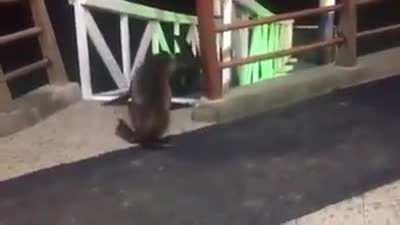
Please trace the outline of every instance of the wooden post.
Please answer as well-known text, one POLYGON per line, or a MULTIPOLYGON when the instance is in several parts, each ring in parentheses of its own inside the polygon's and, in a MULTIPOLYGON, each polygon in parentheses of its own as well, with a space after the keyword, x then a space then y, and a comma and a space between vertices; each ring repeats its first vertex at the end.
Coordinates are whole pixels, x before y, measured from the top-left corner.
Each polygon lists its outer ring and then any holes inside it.
POLYGON ((12 100, 11 94, 6 81, 3 78, 5 77, 2 69, 2 67, 0 64, 0 112, 4 112, 9 110, 7 109, 10 109, 10 107, 12 100))
POLYGON ((65 69, 57 43, 49 16, 45 5, 44 0, 28 0, 29 4, 32 13, 32 17, 35 25, 43 29, 42 33, 39 35, 39 41, 42 53, 44 58, 48 58, 50 60, 50 64, 47 69, 50 84, 65 84, 68 80, 65 69))
MULTIPOLYGON (((334 36, 334 20, 335 12, 329 12, 326 14, 322 14, 321 16, 319 28, 320 30, 320 36, 321 40, 328 40, 333 38, 334 36)), ((334 48, 330 47, 325 47, 327 48, 322 49, 320 53, 321 53, 320 58, 320 63, 323 64, 331 63, 333 60, 334 48)), ((336 0, 319 0, 319 6, 322 7, 331 6, 336 4, 336 0)))
POLYGON ((216 45, 216 39, 215 26, 213 16, 213 0, 196 0, 196 6, 199 23, 200 48, 201 54, 201 61, 203 70, 205 77, 205 93, 207 98, 212 99, 216 99, 222 97, 222 76, 218 61, 216 45))
MULTIPOLYGON (((249 56, 249 30, 248 28, 244 28, 233 32, 232 37, 232 41, 233 59, 239 60, 237 59, 245 58, 249 56)), ((249 12, 246 10, 241 10, 238 5, 239 4, 234 4, 233 7, 234 11, 233 21, 248 20, 249 20, 250 16, 249 12)), ((238 78, 240 84, 240 81, 246 73, 247 66, 242 66, 234 69, 236 69, 236 74, 238 78)))
POLYGON ((336 63, 338 66, 349 67, 354 67, 357 63, 357 9, 356 0, 342 0, 343 7, 341 12, 339 25, 339 29, 338 31, 341 36, 345 39, 343 44, 339 46, 338 51, 336 55, 336 63))

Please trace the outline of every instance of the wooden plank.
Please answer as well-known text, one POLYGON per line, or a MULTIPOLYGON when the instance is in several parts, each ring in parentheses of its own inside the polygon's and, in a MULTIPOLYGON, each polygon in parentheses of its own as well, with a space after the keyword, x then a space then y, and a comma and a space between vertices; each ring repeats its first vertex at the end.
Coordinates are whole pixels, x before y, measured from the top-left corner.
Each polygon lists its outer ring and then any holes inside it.
POLYGON ((176 23, 174 23, 173 29, 174 39, 174 44, 173 51, 176 55, 177 54, 181 52, 180 46, 181 47, 178 42, 179 37, 180 39, 181 33, 180 24, 176 23))
MULTIPOLYGON (((10 90, 6 82, 0 82, 0 112, 4 112, 9 111, 12 100, 12 98, 10 90)), ((2 67, 0 64, 0 79, 5 79, 5 76, 2 69, 2 67)))
POLYGON ((171 100, 172 103, 182 104, 195 105, 198 101, 197 99, 189 98, 176 97, 172 97, 171 100))
MULTIPOLYGON (((267 17, 274 16, 274 14, 259 3, 257 1, 253 0, 233 0, 234 3, 239 6, 242 10, 257 17, 267 17)), ((281 42, 284 50, 292 47, 293 26, 294 20, 290 19, 287 20, 275 22, 278 24, 285 27, 281 28, 283 29, 283 35, 281 35, 281 42)), ((290 56, 288 56, 281 60, 285 63, 289 60, 290 56)), ((239 21, 244 21, 249 20, 249 16, 248 18, 242 18, 242 20, 236 20, 239 21)), ((239 32, 243 30, 245 29, 240 29, 239 32)), ((242 68, 240 69, 244 69, 246 68, 242 68)))
MULTIPOLYGON (((292 20, 290 21, 286 21, 285 23, 281 23, 281 24, 283 27, 283 32, 286 34, 282 36, 282 38, 283 45, 282 49, 289 49, 293 47, 293 25, 294 21, 292 20)), ((286 64, 290 62, 291 56, 288 56, 284 58, 284 63, 286 64)))
POLYGON ((194 16, 163 10, 158 9, 131 2, 119 0, 108 1, 100 0, 82 0, 81 3, 82 5, 95 8, 101 10, 105 11, 120 14, 124 14, 133 17, 146 20, 155 20, 163 22, 167 22, 187 24, 192 24, 197 23, 197 18, 194 16))
MULTIPOLYGON (((119 94, 124 92, 115 91, 115 93, 113 94, 104 94, 104 93, 93 95, 87 100, 99 101, 108 102, 106 101, 111 101, 116 99, 121 95, 119 94)), ((171 97, 171 102, 179 104, 195 105, 198 101, 197 99, 187 98, 181 98, 173 97, 172 99, 171 97)))
MULTIPOLYGON (((223 9, 222 2, 224 0, 213 0, 213 8, 214 22, 217 24, 222 24, 222 7, 223 9)), ((221 61, 222 59, 222 34, 220 33, 216 33, 215 36, 216 45, 216 49, 217 53, 218 61, 221 61)))
POLYGON ((129 87, 129 82, 127 78, 125 78, 117 62, 114 57, 105 40, 101 33, 101 32, 92 16, 89 11, 84 11, 85 18, 87 31, 90 38, 106 67, 113 79, 117 86, 120 88, 129 87))
MULTIPOLYGON (((233 58, 237 60, 242 58, 246 58, 249 56, 249 52, 250 40, 249 28, 246 28, 238 30, 237 31, 233 33, 233 58)), ((242 10, 236 10, 237 15, 236 16, 235 20, 247 20, 251 17, 250 16, 249 12, 242 10)), ((237 67, 239 78, 239 79, 243 79, 243 78, 246 73, 248 67, 247 66, 243 66, 238 68, 237 67)))
POLYGON ((209 99, 214 100, 222 97, 222 83, 221 68, 219 65, 217 53, 215 27, 213 15, 213 0, 196 0, 196 5, 197 15, 199 19, 200 48, 201 52, 201 62, 204 73, 205 81, 205 96, 209 99))
POLYGON ((200 46, 199 35, 198 30, 196 25, 191 25, 193 26, 190 26, 186 37, 186 41, 191 45, 193 55, 196 56, 198 55, 198 53, 200 46))
MULTIPOLYGON (((320 20, 320 39, 323 40, 328 40, 334 37, 334 23, 335 13, 333 12, 329 12, 326 14, 321 15, 320 20)), ((320 63, 323 64, 331 63, 333 60, 334 48, 330 47, 325 47, 327 48, 322 49, 320 53, 321 55, 320 59, 320 63)), ((336 0, 319 0, 319 4, 321 8, 322 7, 331 6, 336 4, 336 0)))
POLYGON ((400 24, 394 24, 396 25, 391 25, 374 29, 364 31, 360 32, 357 34, 357 38, 369 37, 369 36, 382 34, 386 32, 392 32, 399 31, 400 29, 400 24))
POLYGON ((36 62, 22 67, 13 71, 9 72, 6 74, 5 74, 3 78, 0 78, 0 82, 4 82, 14 80, 19 78, 30 74, 35 71, 42 69, 43 69, 49 66, 49 60, 47 59, 43 59, 41 60, 36 62))
POLYGON ((7 4, 14 3, 12 4, 18 3, 21 1, 19 0, 0 0, 0 4, 4 3, 2 4, 7 4))
POLYGON ((25 39, 39 35, 42 31, 43 30, 39 27, 33 27, 21 31, 6 35, 0 36, 0 46, 4 45, 20 40, 25 39))
POLYGON ((339 29, 339 33, 341 37, 345 40, 343 44, 339 46, 336 56, 336 65, 346 67, 354 67, 357 63, 357 6, 355 0, 343 0, 342 2, 343 8, 340 15, 339 29))
POLYGON ((268 59, 277 58, 283 57, 289 55, 294 55, 314 50, 323 48, 327 46, 330 46, 338 44, 343 42, 343 38, 335 38, 330 40, 329 40, 306 45, 299 46, 288 49, 268 53, 259 55, 251 56, 250 56, 246 58, 239 59, 235 59, 229 62, 224 62, 220 63, 220 67, 223 68, 230 67, 234 67, 259 61, 263 61, 268 59))
POLYGON ((137 51, 133 65, 130 75, 130 80, 134 78, 135 73, 138 68, 142 65, 145 60, 148 49, 151 43, 152 37, 155 31, 156 27, 156 23, 154 22, 149 22, 146 27, 141 40, 138 51, 137 51))
POLYGON ((342 4, 338 4, 338 5, 319 8, 306 9, 306 10, 299 11, 287 13, 266 17, 259 19, 250 20, 244 21, 240 21, 227 25, 221 25, 216 28, 216 32, 223 32, 231 30, 235 30, 239 29, 252 27, 267 24, 275 23, 275 22, 288 20, 301 18, 309 16, 313 16, 318 15, 332 11, 336 11, 341 9, 342 8, 342 4))
MULTIPOLYGON (((233 32, 230 31, 222 33, 222 45, 221 43, 222 49, 222 61, 230 61, 232 58, 232 33, 233 32)), ((223 8, 222 17, 222 23, 224 24, 228 24, 232 23, 233 19, 233 11, 234 9, 232 0, 224 0, 223 3, 222 10, 223 8)), ((222 70, 222 84, 223 92, 226 93, 230 89, 232 77, 232 69, 230 68, 226 68, 222 70)))
POLYGON ((120 96, 120 95, 125 93, 129 91, 129 88, 124 88, 126 89, 120 89, 108 91, 97 93, 96 92, 96 96, 120 96))
POLYGON ((128 81, 129 79, 131 67, 131 53, 130 38, 129 23, 129 19, 127 15, 123 15, 120 17, 120 21, 121 41, 122 58, 123 64, 123 73, 125 76, 128 81))
POLYGON ((261 4, 254 0, 233 0, 235 4, 236 4, 242 8, 243 9, 254 15, 266 17, 275 15, 273 13, 261 5, 261 4))
MULTIPOLYGON (((273 16, 274 14, 262 5, 256 1, 254 0, 233 0, 234 3, 242 8, 242 10, 244 10, 253 15, 260 17, 266 17, 273 16)), ((276 23, 286 23, 286 21, 279 21, 276 23)), ((293 24, 293 20, 290 19, 290 20, 293 24)))
POLYGON ((384 1, 385 0, 358 0, 357 4, 360 5, 360 6, 369 4, 374 3, 380 3, 384 1))
POLYGON ((78 50, 78 54, 79 68, 81 88, 82 94, 82 98, 85 100, 90 100, 93 91, 92 90, 90 64, 89 50, 88 41, 87 31, 85 23, 85 9, 77 2, 74 3, 75 20, 76 34, 76 38, 78 50))
POLYGON ((67 83, 68 79, 64 64, 59 50, 50 19, 45 5, 44 0, 30 0, 28 2, 31 9, 33 19, 35 26, 40 27, 44 30, 39 37, 39 41, 42 53, 44 58, 48 58, 51 63, 47 70, 49 78, 50 83, 58 85, 67 83))

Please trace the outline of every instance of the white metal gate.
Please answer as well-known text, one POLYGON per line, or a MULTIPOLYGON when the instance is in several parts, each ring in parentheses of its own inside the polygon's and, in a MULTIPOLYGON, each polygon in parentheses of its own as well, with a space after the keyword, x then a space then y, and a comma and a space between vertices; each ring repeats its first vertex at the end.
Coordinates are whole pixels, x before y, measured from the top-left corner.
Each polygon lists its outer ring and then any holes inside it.
MULTIPOLYGON (((143 62, 147 52, 152 44, 153 48, 165 47, 166 42, 160 22, 170 23, 174 23, 174 35, 181 35, 180 28, 181 25, 189 25, 190 27, 186 35, 186 40, 192 47, 193 53, 197 54, 199 46, 199 42, 197 26, 197 18, 193 16, 171 12, 121 0, 73 0, 69 2, 74 6, 79 65, 83 100, 109 101, 116 98, 122 93, 128 90, 130 81, 135 74, 136 70, 143 62), (118 64, 104 38, 95 20, 89 10, 99 10, 120 15, 120 22, 122 61, 122 67, 118 64), (96 78, 91 74, 89 50, 89 39, 93 44, 95 49, 99 54, 103 62, 116 85, 118 89, 105 92, 95 93, 93 91, 91 79, 96 78), (133 61, 131 59, 129 18, 133 18, 148 21, 142 36, 139 47, 133 61)), ((173 98, 171 101, 181 103, 194 103, 195 99, 183 98, 173 98)))

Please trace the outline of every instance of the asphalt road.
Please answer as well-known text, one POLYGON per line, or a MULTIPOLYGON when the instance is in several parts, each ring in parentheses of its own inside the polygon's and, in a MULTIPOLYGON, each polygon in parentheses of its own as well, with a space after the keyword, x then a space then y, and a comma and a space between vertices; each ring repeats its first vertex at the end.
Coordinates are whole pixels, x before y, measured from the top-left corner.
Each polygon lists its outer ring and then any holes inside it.
POLYGON ((0 224, 5 225, 55 225, 74 224, 78 225, 135 224, 141 225, 190 224, 227 224, 231 225, 258 224, 279 224, 400 178, 400 116, 400 78, 395 78, 325 96, 283 109, 228 124, 209 127, 173 137, 175 147, 169 151, 147 152, 137 149, 125 149, 99 157, 72 164, 59 166, 0 183, 0 224))

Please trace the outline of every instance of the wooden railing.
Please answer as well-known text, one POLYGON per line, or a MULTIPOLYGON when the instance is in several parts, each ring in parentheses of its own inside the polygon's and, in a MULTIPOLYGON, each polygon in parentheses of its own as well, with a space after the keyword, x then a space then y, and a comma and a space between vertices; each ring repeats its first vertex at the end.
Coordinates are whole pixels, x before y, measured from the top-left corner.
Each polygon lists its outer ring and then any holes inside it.
POLYGON ((29 0, 25 1, 15 0, 0 0, 0 8, 2 4, 28 4, 31 11, 34 27, 29 28, 15 33, 0 36, 0 48, 25 39, 34 38, 38 38, 43 57, 43 59, 28 65, 24 66, 13 71, 4 72, 0 64, 0 111, 8 110, 11 104, 12 99, 10 91, 7 83, 14 80, 28 75, 37 70, 46 68, 49 82, 54 85, 65 84, 68 80, 63 62, 61 58, 51 23, 47 11, 44 0, 29 0))
MULTIPOLYGON (((220 62, 229 61, 235 59, 257 55, 261 54, 265 54, 272 51, 279 51, 292 47, 294 24, 294 20, 285 20, 266 25, 254 27, 253 29, 244 28, 236 32, 222 32, 216 35, 228 36, 231 35, 232 43, 225 45, 231 47, 230 55, 219 60, 220 62)), ((271 60, 261 61, 237 68, 224 67, 222 72, 224 77, 228 70, 234 69, 239 82, 239 86, 252 84, 266 79, 270 79, 279 76, 286 75, 293 67, 292 63, 298 61, 289 56, 279 58, 275 58, 271 60)), ((255 0, 232 0, 233 6, 234 21, 241 19, 252 19, 273 16, 274 14, 255 0)), ((224 90, 229 90, 233 84, 224 84, 224 90)), ((227 19, 225 24, 230 24, 227 19)), ((231 0, 225 0, 222 2, 228 2, 231 0)))
MULTIPOLYGON (((185 26, 189 26, 189 30, 186 36, 186 40, 192 47, 195 54, 197 54, 200 46, 198 27, 198 17, 155 8, 139 4, 121 0, 112 0, 108 1, 100 0, 70 0, 74 7, 80 72, 82 92, 83 99, 89 100, 108 101, 117 97, 128 88, 129 82, 134 76, 138 67, 142 64, 151 46, 152 53, 157 53, 159 48, 169 48, 163 34, 163 30, 160 23, 167 23, 174 24, 174 38, 182 34, 180 27, 185 26), (120 16, 120 20, 122 65, 118 65, 95 20, 91 13, 92 10, 100 10, 112 14, 116 14, 120 16), (104 92, 94 93, 91 80, 97 78, 92 74, 90 66, 89 48, 88 44, 90 39, 112 78, 117 85, 117 89, 104 92), (143 33, 135 58, 131 61, 129 19, 134 19, 148 22, 144 32, 135 30, 135 35, 139 33, 143 33)), ((219 42, 215 38, 211 40, 217 50, 219 58, 226 59, 232 59, 233 38, 226 32, 220 36, 219 42)), ((224 23, 230 19, 230 9, 226 5, 221 7, 220 22, 224 23)), ((173 97, 172 101, 180 103, 195 103, 197 99, 173 97)), ((213 15, 210 19, 210 23, 214 24, 218 20, 215 16, 214 6, 212 6, 209 12, 213 15)), ((224 71, 223 76, 229 78, 225 81, 228 87, 230 84, 230 68, 224 71)), ((290 28, 285 30, 291 37, 291 23, 283 22, 281 27, 290 28)), ((260 7, 249 7, 252 9, 242 9, 249 11, 253 10, 253 14, 262 13, 260 7)), ((252 42, 248 41, 245 48, 249 48, 252 42)), ((205 79, 214 78, 221 79, 216 76, 210 76, 205 79)), ((287 43, 291 46, 290 38, 287 43)), ((224 3, 233 1, 231 0, 222 2, 224 3)), ((203 69, 208 70, 204 66, 203 69)))
POLYGON ((314 50, 324 48, 330 46, 338 46, 336 57, 336 63, 338 66, 351 67, 355 66, 357 61, 357 56, 356 52, 357 46, 357 38, 369 36, 400 29, 400 25, 394 25, 367 31, 357 32, 357 6, 381 2, 378 0, 342 0, 341 4, 330 6, 310 9, 294 12, 281 14, 254 20, 246 20, 234 22, 230 24, 215 25, 208 18, 213 15, 209 12, 214 0, 197 0, 197 11, 199 19, 200 33, 201 50, 208 84, 207 95, 210 99, 216 99, 222 97, 222 93, 220 77, 222 68, 230 68, 258 61, 280 57, 287 55, 295 55, 314 50), (299 46, 283 50, 270 53, 222 62, 218 62, 216 55, 213 54, 216 50, 212 44, 215 34, 230 31, 252 27, 290 19, 296 19, 311 16, 319 15, 330 12, 338 12, 340 16, 340 20, 338 29, 339 33, 338 37, 307 45, 299 46))

